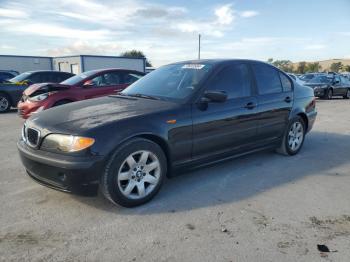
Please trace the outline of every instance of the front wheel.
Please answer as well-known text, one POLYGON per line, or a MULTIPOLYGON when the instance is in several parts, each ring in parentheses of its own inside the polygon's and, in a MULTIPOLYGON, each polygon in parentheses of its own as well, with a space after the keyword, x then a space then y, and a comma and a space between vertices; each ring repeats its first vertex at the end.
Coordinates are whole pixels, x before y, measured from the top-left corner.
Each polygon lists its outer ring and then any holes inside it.
POLYGON ((285 155, 294 155, 298 153, 302 147, 304 140, 306 131, 305 130, 305 124, 302 118, 298 116, 298 117, 293 118, 289 123, 284 135, 283 138, 280 148, 277 149, 277 153, 278 152, 285 155))
POLYGON ((9 97, 5 94, 1 94, 0 92, 0 113, 4 113, 9 111, 11 107, 11 103, 9 97))
POLYGON ((348 89, 346 93, 343 97, 345 99, 350 99, 350 89, 348 89))
POLYGON ((140 138, 136 138, 125 143, 115 151, 106 167, 105 171, 101 179, 101 189, 104 196, 112 202, 125 207, 134 207, 145 203, 151 200, 158 192, 160 188, 167 171, 167 162, 163 151, 159 145, 151 141, 140 138))

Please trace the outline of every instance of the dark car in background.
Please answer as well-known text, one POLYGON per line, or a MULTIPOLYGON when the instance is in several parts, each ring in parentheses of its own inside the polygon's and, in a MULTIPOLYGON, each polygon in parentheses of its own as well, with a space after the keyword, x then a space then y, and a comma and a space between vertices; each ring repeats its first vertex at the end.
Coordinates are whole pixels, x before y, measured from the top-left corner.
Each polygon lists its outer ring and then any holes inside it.
POLYGON ((8 82, 6 81, 8 80, 15 77, 16 76, 20 74, 17 71, 13 70, 0 70, 0 83, 8 82))
POLYGON ((23 91, 29 86, 36 83, 45 83, 43 82, 57 83, 61 82, 75 75, 70 73, 65 72, 53 71, 29 71, 31 72, 26 72, 8 80, 7 82, 0 84, 0 113, 9 111, 11 107, 16 107, 18 103, 22 96, 23 91))
POLYGON ((320 75, 314 78, 304 85, 311 87, 312 88, 313 88, 315 96, 318 97, 328 99, 332 99, 333 96, 341 96, 346 99, 350 99, 350 80, 343 76, 334 74, 330 74, 326 75, 320 75))
POLYGON ((30 177, 42 184, 65 192, 83 192, 87 188, 100 186, 105 197, 114 203, 129 207, 142 204, 150 200, 159 190, 165 177, 174 175, 184 168, 192 168, 261 150, 274 149, 285 155, 296 155, 302 147, 306 133, 310 131, 316 118, 315 97, 311 88, 302 86, 291 80, 287 74, 266 63, 248 60, 200 60, 176 63, 164 66, 154 71, 132 84, 118 95, 113 95, 73 103, 41 112, 26 120, 18 146, 21 159, 30 177))
POLYGON ((96 70, 88 71, 72 77, 60 83, 45 83, 32 85, 24 91, 21 99, 18 104, 18 112, 21 117, 25 119, 29 117, 33 114, 54 107, 65 104, 82 100, 94 98, 119 92, 142 77, 144 73, 132 70, 122 69, 102 69, 96 70))

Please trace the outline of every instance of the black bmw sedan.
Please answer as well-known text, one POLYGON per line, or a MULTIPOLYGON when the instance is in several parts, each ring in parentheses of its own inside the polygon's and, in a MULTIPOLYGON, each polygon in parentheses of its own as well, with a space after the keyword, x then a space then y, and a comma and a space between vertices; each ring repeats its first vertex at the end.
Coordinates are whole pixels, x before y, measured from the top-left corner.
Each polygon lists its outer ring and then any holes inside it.
POLYGON ((202 60, 176 63, 164 66, 152 72, 136 82, 119 94, 101 98, 83 101, 44 111, 30 118, 25 122, 18 146, 21 159, 29 176, 43 185, 67 192, 79 193, 91 187, 95 188, 99 186, 106 198, 115 203, 128 207, 137 206, 148 201, 157 194, 165 177, 170 177, 184 168, 191 168, 209 164, 222 160, 266 149, 275 149, 284 155, 295 155, 301 149, 307 132, 311 130, 316 117, 315 100, 312 88, 299 85, 283 72, 272 66, 262 62, 246 60, 202 60))

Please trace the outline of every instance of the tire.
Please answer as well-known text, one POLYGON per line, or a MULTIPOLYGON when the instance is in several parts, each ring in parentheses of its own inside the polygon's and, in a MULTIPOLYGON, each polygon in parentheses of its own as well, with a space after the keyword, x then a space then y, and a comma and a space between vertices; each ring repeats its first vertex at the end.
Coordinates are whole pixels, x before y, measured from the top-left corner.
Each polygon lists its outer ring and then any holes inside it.
POLYGON ((100 184, 101 190, 104 196, 113 203, 126 207, 133 207, 141 205, 151 200, 159 191, 167 172, 167 162, 165 154, 159 145, 149 140, 141 138, 136 138, 122 144, 113 154, 106 166, 104 173, 101 177, 100 184))
POLYGON ((345 99, 350 99, 350 89, 348 89, 346 93, 343 97, 345 99))
POLYGON ((297 154, 301 149, 303 145, 305 139, 305 135, 306 133, 304 120, 301 117, 297 116, 290 121, 286 129, 282 140, 281 145, 276 151, 281 154, 289 156, 297 154), (301 133, 299 132, 295 132, 294 134, 293 130, 299 130, 299 126, 301 129, 301 133), (291 141, 295 141, 295 143, 291 143, 291 141), (298 145, 297 141, 299 140, 299 141, 298 145), (292 146, 297 145, 297 147, 292 146), (300 135, 299 139, 298 138, 300 135))
POLYGON ((11 107, 11 101, 8 95, 3 93, 0 93, 0 113, 4 113, 9 111, 11 107))
POLYGON ((327 100, 331 100, 333 96, 333 90, 332 89, 328 89, 326 93, 326 98, 327 100))
POLYGON ((69 100, 59 100, 61 101, 57 101, 53 106, 54 107, 59 106, 73 102, 69 100))

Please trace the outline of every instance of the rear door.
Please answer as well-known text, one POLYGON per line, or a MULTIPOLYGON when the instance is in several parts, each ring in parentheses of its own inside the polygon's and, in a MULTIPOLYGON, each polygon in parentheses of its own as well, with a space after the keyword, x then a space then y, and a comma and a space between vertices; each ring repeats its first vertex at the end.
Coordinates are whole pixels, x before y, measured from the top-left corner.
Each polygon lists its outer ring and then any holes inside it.
POLYGON ((259 117, 258 132, 259 140, 269 142, 267 141, 273 140, 282 136, 288 123, 289 116, 293 103, 293 88, 291 80, 283 73, 271 66, 261 63, 253 63, 252 66, 255 77, 256 84, 258 95, 258 111, 259 117))
POLYGON ((342 76, 340 76, 340 86, 339 95, 343 96, 346 95, 347 91, 350 87, 349 84, 349 80, 346 78, 342 76))
POLYGON ((196 159, 230 151, 247 145, 254 142, 257 132, 257 122, 256 111, 257 99, 254 95, 252 89, 252 82, 251 71, 248 65, 243 62, 238 64, 230 64, 223 67, 208 83, 204 91, 221 91, 226 93, 228 97, 225 102, 210 102, 206 104, 198 102, 193 105, 193 158, 196 159))

